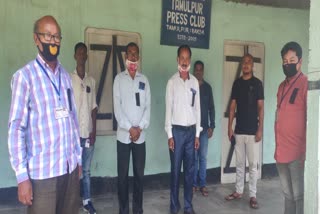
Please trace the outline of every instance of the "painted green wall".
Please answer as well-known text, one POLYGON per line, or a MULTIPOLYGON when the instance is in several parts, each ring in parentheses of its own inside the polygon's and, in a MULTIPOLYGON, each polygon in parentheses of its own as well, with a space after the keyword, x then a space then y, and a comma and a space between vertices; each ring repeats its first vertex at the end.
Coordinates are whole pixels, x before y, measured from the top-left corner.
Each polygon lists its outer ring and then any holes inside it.
MULTIPOLYGON (((26 1, 16 0, 0 0, 0 26, 2 30, 0 37, 0 70, 1 74, 0 83, 0 106, 0 187, 7 187, 16 185, 15 177, 8 160, 7 143, 7 124, 10 101, 10 82, 12 74, 27 62, 35 57, 37 52, 32 39, 32 29, 34 21, 41 16, 51 14, 56 17, 62 28, 63 39, 60 59, 65 67, 70 71, 74 70, 73 47, 75 43, 84 39, 84 31, 87 26, 137 32, 142 35, 142 54, 143 72, 149 77, 152 93, 152 99, 151 124, 148 131, 147 140, 147 155, 146 174, 155 174, 169 171, 169 158, 166 135, 164 131, 164 124, 165 106, 164 99, 166 83, 169 78, 176 70, 176 47, 160 45, 161 1, 139 0, 132 1, 128 0, 70 0, 66 1, 30 0, 26 1)), ((202 59, 206 65, 205 77, 213 87, 216 106, 216 126, 214 138, 209 141, 208 168, 220 167, 220 154, 222 134, 221 123, 223 112, 221 103, 222 99, 223 61, 223 44, 226 39, 262 42, 265 44, 265 114, 263 163, 273 163, 274 141, 273 125, 276 102, 276 93, 278 85, 284 77, 281 70, 281 61, 279 52, 284 43, 290 40, 295 40, 302 44, 307 60, 309 17, 309 11, 286 9, 279 9, 233 3, 227 3, 222 0, 213 0, 212 4, 210 50, 193 49, 193 62, 198 59, 202 59)), ((92 176, 116 176, 116 140, 114 136, 97 137, 95 156, 92 166, 92 176)))

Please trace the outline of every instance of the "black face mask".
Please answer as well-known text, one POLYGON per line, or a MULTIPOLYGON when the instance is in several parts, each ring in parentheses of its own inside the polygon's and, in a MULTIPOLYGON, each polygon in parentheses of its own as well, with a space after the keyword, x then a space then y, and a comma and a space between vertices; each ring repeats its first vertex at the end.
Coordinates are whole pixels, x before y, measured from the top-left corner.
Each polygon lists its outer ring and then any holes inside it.
POLYGON ((55 44, 50 44, 41 42, 39 38, 40 43, 42 44, 43 50, 42 52, 39 48, 38 46, 38 49, 39 51, 46 61, 51 62, 56 60, 59 54, 60 48, 60 46, 55 44))
POLYGON ((298 71, 297 71, 296 67, 298 63, 292 63, 290 64, 282 65, 284 74, 287 76, 285 77, 291 77, 295 75, 295 73, 296 75, 298 71))

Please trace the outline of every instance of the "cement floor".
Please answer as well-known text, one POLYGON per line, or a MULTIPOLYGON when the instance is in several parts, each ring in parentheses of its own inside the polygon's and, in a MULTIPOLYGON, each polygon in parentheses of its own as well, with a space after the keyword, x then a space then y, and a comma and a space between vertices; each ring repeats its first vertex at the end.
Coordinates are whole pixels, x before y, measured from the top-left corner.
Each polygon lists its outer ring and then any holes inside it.
MULTIPOLYGON (((209 193, 209 197, 204 197, 198 192, 195 193, 193 199, 193 204, 196 214, 273 214, 279 214, 283 213, 283 197, 281 191, 279 180, 278 178, 274 178, 270 179, 258 180, 258 192, 257 197, 259 204, 259 209, 255 210, 251 209, 248 202, 249 198, 247 184, 245 190, 244 198, 234 201, 227 201, 223 198, 234 190, 234 184, 217 184, 208 186, 209 193)), ((169 197, 170 191, 167 189, 163 190, 146 190, 144 193, 144 214, 169 214, 169 197)), ((108 193, 108 194, 96 196, 93 198, 93 202, 98 214, 118 214, 118 208, 117 193, 108 193)), ((14 205, 4 205, 0 203, 0 214, 21 214, 25 213, 25 207, 18 204, 14 205)), ((180 202, 183 207, 183 189, 180 189, 180 202)), ((79 210, 79 214, 85 214, 81 207, 79 210)), ((183 214, 183 209, 178 213, 183 214)))

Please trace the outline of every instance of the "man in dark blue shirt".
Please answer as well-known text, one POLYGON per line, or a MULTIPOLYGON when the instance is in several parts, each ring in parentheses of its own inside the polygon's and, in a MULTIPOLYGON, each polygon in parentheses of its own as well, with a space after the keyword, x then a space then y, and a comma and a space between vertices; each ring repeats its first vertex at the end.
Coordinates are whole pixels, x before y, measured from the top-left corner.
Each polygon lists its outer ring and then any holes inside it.
POLYGON ((215 126, 215 112, 214 103, 211 86, 203 79, 204 71, 204 65, 202 61, 196 61, 194 65, 194 76, 198 79, 200 91, 201 120, 201 126, 203 129, 200 135, 200 145, 199 149, 195 153, 195 165, 194 176, 193 189, 195 193, 199 188, 203 196, 208 196, 208 191, 206 187, 206 173, 207 159, 208 143, 208 139, 212 137, 215 126))

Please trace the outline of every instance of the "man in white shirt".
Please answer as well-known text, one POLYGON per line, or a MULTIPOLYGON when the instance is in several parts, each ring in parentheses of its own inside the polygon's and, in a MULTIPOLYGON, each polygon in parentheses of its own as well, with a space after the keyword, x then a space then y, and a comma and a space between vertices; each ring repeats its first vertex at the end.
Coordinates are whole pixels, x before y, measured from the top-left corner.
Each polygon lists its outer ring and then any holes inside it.
POLYGON ((91 77, 85 72, 85 65, 87 58, 87 48, 85 44, 80 42, 75 45, 75 49, 74 57, 77 63, 75 71, 71 75, 72 85, 74 92, 78 118, 79 122, 80 132, 80 141, 82 149, 82 170, 83 170, 81 183, 82 187, 83 209, 90 214, 95 214, 96 212, 91 201, 90 184, 90 170, 91 162, 94 152, 94 146, 96 135, 96 121, 97 109, 95 87, 95 80, 91 77))
POLYGON ((170 207, 170 212, 173 214, 177 214, 181 208, 179 200, 179 180, 182 162, 183 160, 184 172, 184 214, 195 214, 192 205, 193 190, 192 192, 194 171, 194 153, 199 147, 199 135, 202 130, 200 122, 201 118, 199 84, 197 79, 193 75, 189 73, 191 60, 191 48, 187 45, 183 45, 178 48, 177 54, 178 70, 168 81, 166 91, 166 112, 165 129, 167 133, 171 164, 170 207))
POLYGON ((149 126, 150 114, 150 89, 148 79, 142 73, 138 71, 139 65, 139 48, 136 43, 130 42, 126 48, 126 70, 117 74, 114 81, 113 90, 113 100, 115 117, 118 123, 117 134, 117 160, 118 184, 119 214, 129 214, 129 202, 128 193, 129 189, 128 178, 128 174, 130 158, 130 153, 132 152, 134 180, 132 206, 133 214, 143 214, 143 179, 144 173, 146 152, 145 145, 145 129, 149 126))

